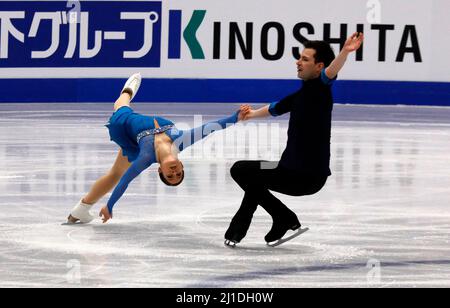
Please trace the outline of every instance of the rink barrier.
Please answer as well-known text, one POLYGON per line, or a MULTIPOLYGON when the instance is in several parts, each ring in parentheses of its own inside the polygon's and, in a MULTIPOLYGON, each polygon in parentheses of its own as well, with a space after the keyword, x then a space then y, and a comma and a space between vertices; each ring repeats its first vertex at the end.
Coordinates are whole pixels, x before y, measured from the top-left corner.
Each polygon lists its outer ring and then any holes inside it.
MULTIPOLYGON (((141 102, 245 102, 252 103, 276 101, 297 90, 300 84, 300 80, 234 79, 153 79, 145 78, 135 100, 141 102)), ((116 98, 126 79, 109 78, 111 79, 84 78, 80 79, 0 79, 0 103, 55 102, 103 102, 112 103, 116 98)), ((415 105, 450 106, 450 83, 444 82, 367 81, 359 80, 338 80, 333 87, 334 98, 336 103, 368 104, 381 105, 415 105)))

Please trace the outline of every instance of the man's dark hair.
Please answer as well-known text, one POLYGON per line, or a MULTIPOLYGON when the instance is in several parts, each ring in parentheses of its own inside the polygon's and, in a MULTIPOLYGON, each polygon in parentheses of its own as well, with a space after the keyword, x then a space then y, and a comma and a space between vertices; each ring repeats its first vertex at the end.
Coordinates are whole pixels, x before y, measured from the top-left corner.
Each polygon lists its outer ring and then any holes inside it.
POLYGON ((161 181, 165 184, 169 186, 177 186, 181 184, 183 182, 184 178, 184 171, 183 169, 181 179, 178 183, 174 184, 169 183, 165 177, 164 176, 162 172, 159 172, 159 174, 161 181))
POLYGON ((335 58, 335 56, 334 52, 329 43, 328 43, 324 41, 308 41, 304 43, 304 48, 313 49, 316 51, 315 58, 315 63, 320 63, 320 62, 324 63, 325 67, 328 67, 335 58))

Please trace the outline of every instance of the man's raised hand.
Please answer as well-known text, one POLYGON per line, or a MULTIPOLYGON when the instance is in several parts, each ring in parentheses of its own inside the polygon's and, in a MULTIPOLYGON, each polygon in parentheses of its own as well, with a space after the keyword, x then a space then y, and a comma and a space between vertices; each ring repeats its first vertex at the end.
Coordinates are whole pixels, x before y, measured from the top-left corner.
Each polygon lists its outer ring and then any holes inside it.
POLYGON ((360 48, 364 40, 364 34, 361 32, 356 32, 352 34, 352 36, 347 39, 344 45, 344 49, 349 52, 351 52, 355 51, 360 48))

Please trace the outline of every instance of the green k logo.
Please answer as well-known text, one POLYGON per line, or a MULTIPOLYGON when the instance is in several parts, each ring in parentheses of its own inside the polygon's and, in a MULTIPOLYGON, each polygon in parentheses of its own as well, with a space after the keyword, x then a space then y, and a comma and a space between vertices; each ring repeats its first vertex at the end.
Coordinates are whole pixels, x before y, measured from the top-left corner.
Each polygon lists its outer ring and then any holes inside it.
MULTIPOLYGON (((202 48, 196 36, 198 30, 206 15, 206 10, 194 10, 194 11, 190 20, 183 32, 183 37, 190 51, 191 55, 193 59, 206 59, 202 48)), ((181 54, 180 50, 181 48, 181 24, 182 10, 171 10, 169 13, 169 59, 181 59, 181 54)))

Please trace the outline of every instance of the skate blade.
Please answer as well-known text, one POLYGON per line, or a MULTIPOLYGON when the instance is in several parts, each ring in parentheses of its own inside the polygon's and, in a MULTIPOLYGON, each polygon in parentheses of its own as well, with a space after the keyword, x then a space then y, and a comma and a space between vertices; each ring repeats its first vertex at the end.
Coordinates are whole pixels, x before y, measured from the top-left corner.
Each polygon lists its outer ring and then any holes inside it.
POLYGON ((75 222, 66 222, 61 224, 61 226, 77 226, 86 225, 86 223, 83 223, 79 221, 75 222))
POLYGON ((269 243, 267 243, 267 246, 272 247, 276 247, 286 242, 291 240, 304 233, 308 231, 309 229, 310 228, 306 228, 302 229, 300 228, 296 230, 296 233, 295 233, 290 236, 279 240, 275 242, 269 243))
POLYGON ((231 248, 235 248, 237 244, 236 242, 228 240, 225 240, 224 245, 227 247, 231 248))

